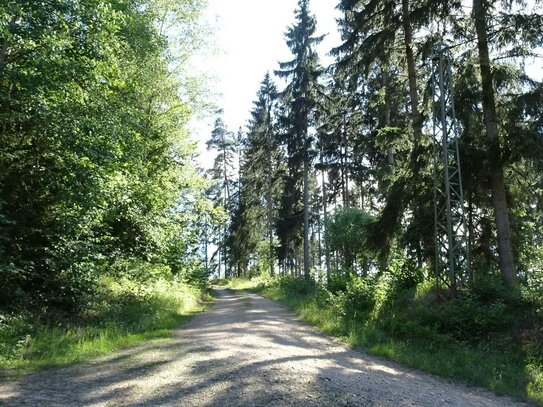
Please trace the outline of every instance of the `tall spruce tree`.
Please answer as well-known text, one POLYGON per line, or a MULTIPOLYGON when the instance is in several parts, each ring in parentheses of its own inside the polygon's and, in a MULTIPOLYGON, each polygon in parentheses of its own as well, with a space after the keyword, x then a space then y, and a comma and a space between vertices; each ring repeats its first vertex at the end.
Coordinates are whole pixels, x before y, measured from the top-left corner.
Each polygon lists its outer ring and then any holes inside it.
POLYGON ((269 260, 270 274, 274 275, 274 238, 273 233, 274 213, 277 179, 276 173, 279 166, 279 155, 277 141, 275 135, 273 116, 274 103, 277 92, 269 74, 266 74, 259 91, 252 112, 246 139, 244 143, 244 158, 240 164, 240 186, 238 199, 233 215, 229 245, 233 255, 233 260, 241 265, 241 274, 245 273, 250 255, 254 253, 259 242, 267 238, 269 245, 269 260))
MULTIPOLYGON (((303 253, 303 264, 304 276, 308 278, 310 271, 309 230, 310 213, 309 192, 309 183, 311 167, 313 156, 310 128, 313 124, 315 110, 320 90, 318 80, 322 72, 315 46, 322 41, 323 36, 315 36, 316 30, 316 19, 309 11, 309 0, 299 0, 297 9, 295 13, 296 23, 287 30, 285 36, 286 42, 294 57, 291 61, 280 63, 280 69, 275 72, 279 77, 291 80, 282 93, 282 97, 285 108, 284 116, 280 117, 285 130, 285 143, 287 147, 289 176, 286 182, 289 194, 300 187, 301 177, 302 199, 303 253)), ((294 196, 284 197, 283 204, 287 206, 285 215, 293 218, 289 220, 283 219, 294 229, 299 226, 298 218, 296 211, 288 210, 288 206, 296 204, 294 196)), ((290 243, 283 241, 283 245, 290 243)))
MULTIPOLYGON (((211 136, 207 143, 208 150, 214 150, 216 154, 213 167, 211 171, 213 179, 218 180, 220 187, 220 196, 215 197, 216 201, 221 203, 228 214, 232 203, 232 194, 235 187, 235 175, 234 177, 235 167, 236 141, 232 133, 226 127, 220 115, 215 121, 211 136)), ((227 247, 226 243, 229 220, 226 219, 222 232, 222 238, 219 239, 219 244, 218 251, 220 256, 222 250, 222 258, 224 266, 224 274, 228 275, 227 247)), ((219 273, 220 271, 220 261, 219 263, 219 273)), ((221 110, 218 115, 222 114, 221 110)))

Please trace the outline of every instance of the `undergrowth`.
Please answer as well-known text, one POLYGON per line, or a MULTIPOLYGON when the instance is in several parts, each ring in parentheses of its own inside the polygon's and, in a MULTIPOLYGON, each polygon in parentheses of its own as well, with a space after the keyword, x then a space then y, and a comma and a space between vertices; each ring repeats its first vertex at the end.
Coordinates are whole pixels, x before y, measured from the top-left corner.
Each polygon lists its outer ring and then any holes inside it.
POLYGON ((0 367, 4 374, 20 374, 41 368, 77 362, 149 339, 169 337, 173 329, 191 315, 204 309, 210 298, 205 288, 191 286, 176 280, 162 278, 143 284, 123 278, 117 280, 109 278, 101 280, 100 289, 81 311, 74 314, 67 314, 57 310, 45 310, 41 313, 32 312, 12 314, 4 313, 0 315, 0 367))
POLYGON ((500 282, 490 279, 475 282, 471 290, 453 294, 437 290, 432 281, 425 281, 415 272, 383 274, 379 277, 355 278, 333 281, 330 290, 313 280, 285 278, 247 280, 237 279, 229 281, 232 288, 249 289, 284 303, 305 320, 327 333, 342 338, 353 346, 415 368, 478 386, 486 387, 498 392, 543 404, 543 353, 541 319, 539 313, 541 305, 525 296, 506 290, 500 282))

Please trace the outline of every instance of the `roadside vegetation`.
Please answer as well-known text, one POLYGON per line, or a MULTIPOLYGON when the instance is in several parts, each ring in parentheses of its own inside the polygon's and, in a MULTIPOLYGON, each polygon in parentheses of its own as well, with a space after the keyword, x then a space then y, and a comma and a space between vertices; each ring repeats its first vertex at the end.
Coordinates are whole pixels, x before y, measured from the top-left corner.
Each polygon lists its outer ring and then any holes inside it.
POLYGON ((541 43, 543 19, 538 2, 473 0, 468 7, 462 2, 432 2, 344 0, 335 2, 340 13, 337 22, 342 41, 329 54, 335 58, 329 66, 322 66, 317 49, 322 37, 309 0, 299 0, 292 23, 284 35, 292 57, 274 68, 274 76, 266 75, 257 93, 246 132, 235 135, 224 126, 219 112, 213 135, 227 135, 209 146, 217 152, 215 201, 227 208, 226 224, 208 239, 218 247, 210 262, 226 277, 279 276, 283 278, 231 281, 232 287, 257 289, 269 297, 284 302, 306 320, 362 349, 436 374, 543 403, 543 125, 543 83, 526 64, 541 43), (526 52, 512 52, 520 43, 526 52))
POLYGON ((203 83, 189 66, 190 58, 204 46, 207 29, 201 18, 206 1, 75 0, 47 2, 1 2, 0 11, 0 373, 19 372, 81 360, 150 338, 167 336, 175 326, 204 305, 206 273, 199 249, 202 224, 214 226, 220 214, 205 195, 209 183, 195 161, 195 144, 187 124, 208 102, 203 83))
POLYGON ((115 279, 106 277, 100 281, 99 287, 85 305, 78 310, 69 312, 56 309, 45 312, 23 312, 0 315, 0 369, 4 369, 2 374, 19 374, 47 367, 84 361, 120 348, 135 345, 145 340, 170 337, 173 330, 190 316, 206 309, 212 298, 204 285, 189 284, 178 279, 161 277, 143 284, 126 278, 115 279))
POLYGON ((543 343, 540 336, 542 326, 540 293, 512 292, 499 280, 490 278, 477 281, 470 292, 459 292, 455 297, 447 297, 437 289, 431 280, 423 281, 421 271, 406 262, 378 276, 370 277, 335 278, 329 288, 311 279, 298 279, 290 277, 233 279, 228 282, 230 288, 251 290, 283 303, 305 320, 327 333, 339 337, 359 349, 444 377, 456 379, 471 385, 486 387, 498 392, 543 404, 543 343))

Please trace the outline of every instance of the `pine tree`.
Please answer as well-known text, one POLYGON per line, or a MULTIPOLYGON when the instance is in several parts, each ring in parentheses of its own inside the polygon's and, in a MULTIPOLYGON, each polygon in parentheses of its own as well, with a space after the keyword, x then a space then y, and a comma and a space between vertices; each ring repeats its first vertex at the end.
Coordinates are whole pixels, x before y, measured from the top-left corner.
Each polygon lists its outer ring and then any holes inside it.
MULTIPOLYGON (((286 88, 282 93, 282 97, 285 108, 284 114, 281 118, 285 131, 285 142, 288 154, 288 176, 284 183, 288 193, 283 198, 283 226, 287 226, 287 234, 292 236, 292 232, 288 233, 289 228, 296 229, 299 225, 295 208, 297 196, 295 192, 298 188, 301 174, 302 199, 303 253, 304 276, 309 277, 310 265, 309 242, 309 214, 310 210, 309 195, 309 183, 311 164, 313 158, 312 143, 309 131, 312 124, 319 93, 318 79, 322 72, 315 47, 324 38, 315 36, 316 30, 316 19, 309 12, 309 0, 299 0, 298 8, 295 12, 296 23, 287 30, 285 35, 286 41, 294 57, 291 61, 280 63, 280 70, 275 72, 279 77, 291 79, 286 88)), ((292 237, 288 237, 282 241, 283 246, 294 243, 292 237)))
MULTIPOLYGON (((211 171, 212 178, 219 182, 220 196, 215 197, 216 201, 221 203, 223 207, 228 213, 232 203, 232 193, 235 186, 234 175, 236 146, 236 142, 231 132, 226 127, 220 115, 216 120, 210 138, 207 142, 207 148, 210 150, 215 150, 217 154, 214 161, 214 165, 211 171)), ((222 259, 226 276, 228 272, 227 248, 226 243, 228 227, 228 220, 226 220, 223 227, 222 234, 222 238, 218 240, 220 244, 218 249, 220 257, 220 252, 222 249, 222 259)), ((223 112, 219 110, 219 115, 223 112)), ((219 272, 220 270, 220 260, 219 262, 219 272)))
MULTIPOLYGON (((499 135, 505 129, 500 129, 497 107, 496 75, 501 71, 491 59, 489 43, 491 34, 489 28, 489 19, 497 19, 492 13, 495 1, 473 0, 472 17, 475 26, 482 93, 482 106, 487 143, 487 162, 494 215, 496 221, 497 237, 500 266, 505 281, 512 286, 517 285, 517 273, 511 232, 510 211, 507 196, 503 157, 504 153, 499 135)), ((541 46, 543 32, 542 23, 543 17, 538 13, 528 14, 522 9, 522 13, 511 11, 514 1, 508 1, 506 5, 506 9, 500 12, 499 22, 502 26, 501 35, 498 40, 501 49, 505 49, 507 56, 520 58, 530 55, 529 49, 541 46)), ((517 123, 520 118, 516 118, 512 123, 517 123)), ((526 157, 532 155, 528 153, 526 157)), ((529 119, 526 117, 521 120, 529 119)))
POLYGON ((266 238, 266 233, 269 243, 270 273, 273 274, 273 220, 275 193, 274 189, 278 162, 278 148, 274 132, 273 113, 274 102, 277 92, 269 74, 266 74, 259 91, 251 115, 247 137, 244 141, 244 157, 240 164, 240 187, 237 202, 233 215, 229 245, 234 261, 241 265, 242 274, 246 272, 247 265, 249 258, 255 251, 259 242, 266 238))

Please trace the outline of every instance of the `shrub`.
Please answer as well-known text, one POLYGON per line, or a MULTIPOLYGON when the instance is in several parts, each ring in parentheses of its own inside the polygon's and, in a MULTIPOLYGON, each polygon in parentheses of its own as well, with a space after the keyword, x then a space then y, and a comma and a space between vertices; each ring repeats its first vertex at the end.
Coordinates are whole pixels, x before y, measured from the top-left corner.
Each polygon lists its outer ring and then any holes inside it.
POLYGON ((329 291, 335 294, 339 292, 343 292, 346 291, 349 278, 345 275, 333 274, 335 275, 332 275, 329 287, 328 286, 329 291))
POLYGON ((346 290, 344 294, 344 307, 347 315, 351 315, 354 317, 361 312, 368 312, 372 310, 375 304, 375 294, 374 296, 375 288, 373 279, 366 277, 367 278, 353 277, 347 284, 346 290))
POLYGON ((418 307, 416 311, 417 319, 421 325, 433 327, 436 333, 443 334, 448 334, 461 341, 467 341, 472 342, 483 339, 488 339, 497 333, 506 331, 511 328, 512 320, 511 311, 504 301, 500 299, 494 299, 492 302, 484 303, 477 299, 476 295, 468 294, 464 294, 455 298, 435 304, 430 307, 418 307))
POLYGON ((423 282, 424 278, 424 274, 422 269, 418 267, 412 259, 402 257, 393 260, 391 267, 389 268, 389 272, 391 275, 391 281, 390 288, 394 291, 401 291, 416 288, 419 283, 423 282))
POLYGON ((281 289, 288 293, 292 295, 305 296, 315 292, 318 284, 313 279, 309 278, 300 278, 300 279, 288 276, 286 276, 279 279, 279 285, 281 289))

